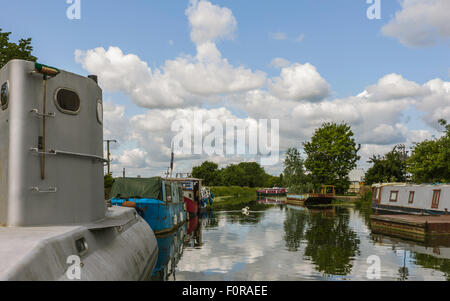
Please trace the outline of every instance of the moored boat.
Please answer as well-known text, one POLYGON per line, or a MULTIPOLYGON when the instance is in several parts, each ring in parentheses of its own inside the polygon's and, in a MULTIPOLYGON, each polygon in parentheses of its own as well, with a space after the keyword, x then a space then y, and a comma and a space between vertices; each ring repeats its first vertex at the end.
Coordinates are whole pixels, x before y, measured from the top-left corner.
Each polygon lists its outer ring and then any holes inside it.
POLYGON ((316 205, 330 205, 335 198, 335 186, 329 185, 322 185, 321 190, 320 188, 320 193, 311 193, 299 194, 287 193, 287 203, 294 205, 303 205, 307 206, 316 205))
POLYGON ((201 207, 202 199, 201 195, 202 187, 202 180, 197 178, 172 178, 168 180, 181 183, 183 192, 184 200, 186 204, 186 209, 190 217, 192 218, 198 215, 201 207))
POLYGON ((112 197, 111 202, 114 205, 135 208, 138 213, 144 218, 154 231, 156 235, 170 232, 175 230, 185 223, 187 219, 182 187, 179 182, 168 180, 157 176, 152 178, 120 178, 116 179, 110 193, 112 197))
POLYGON ((132 208, 107 207, 104 197, 103 121, 102 92, 94 76, 88 78, 47 66, 22 60, 12 60, 0 70, 1 103, 0 120, 0 280, 144 280, 150 278, 158 253, 157 243, 152 229, 132 208))
POLYGON ((284 188, 275 187, 273 188, 266 188, 258 190, 257 191, 257 197, 260 198, 272 196, 286 196, 287 190, 288 189, 284 188))
POLYGON ((424 214, 435 215, 446 214, 450 206, 450 184, 417 184, 395 183, 386 183, 384 184, 376 184, 372 185, 372 207, 374 211, 381 214, 424 214))

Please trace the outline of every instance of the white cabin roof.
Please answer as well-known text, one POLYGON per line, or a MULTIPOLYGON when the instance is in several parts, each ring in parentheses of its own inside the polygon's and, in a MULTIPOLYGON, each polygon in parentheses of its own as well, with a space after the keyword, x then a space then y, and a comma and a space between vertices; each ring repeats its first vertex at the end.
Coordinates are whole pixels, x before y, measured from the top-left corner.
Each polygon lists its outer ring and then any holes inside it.
POLYGON ((432 187, 430 186, 437 187, 450 187, 450 184, 448 183, 436 184, 425 183, 427 184, 422 184, 404 183, 376 183, 378 184, 373 184, 372 187, 386 187, 388 186, 403 187, 407 186, 412 187, 432 187))

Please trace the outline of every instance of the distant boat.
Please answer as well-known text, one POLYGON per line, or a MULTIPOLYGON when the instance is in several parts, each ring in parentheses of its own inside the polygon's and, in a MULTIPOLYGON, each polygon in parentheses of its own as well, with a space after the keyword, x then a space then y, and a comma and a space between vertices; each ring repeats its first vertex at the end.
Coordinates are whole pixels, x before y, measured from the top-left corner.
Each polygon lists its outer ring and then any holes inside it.
POLYGON ((113 205, 136 208, 136 210, 152 228, 156 235, 167 233, 175 230, 185 223, 187 219, 182 187, 180 183, 159 177, 151 178, 119 178, 115 180, 110 193, 112 197, 111 202, 113 205))
POLYGON ((184 200, 186 204, 186 209, 190 217, 192 218, 198 215, 201 207, 202 201, 202 180, 197 178, 171 178, 167 180, 181 183, 183 192, 184 200))
POLYGON ((385 184, 376 184, 372 185, 372 207, 375 212, 391 214, 426 214, 435 215, 446 214, 450 206, 450 184, 420 184, 392 183, 387 183, 385 184))
POLYGON ((40 281, 63 280, 145 280, 150 277, 156 262, 158 251, 155 235, 147 223, 132 208, 108 207, 104 199, 103 118, 103 104, 102 89, 98 86, 96 76, 85 77, 51 67, 23 60, 11 60, 0 71, 1 103, 0 120, 0 280, 40 281))
POLYGON ((320 193, 311 193, 299 194, 287 193, 287 204, 296 205, 303 205, 307 206, 316 205, 330 205, 335 198, 335 186, 331 185, 323 185, 321 188, 320 193))
POLYGON ((272 196, 286 196, 287 190, 288 189, 284 188, 275 187, 273 188, 267 188, 259 190, 257 190, 257 196, 258 198, 272 196))

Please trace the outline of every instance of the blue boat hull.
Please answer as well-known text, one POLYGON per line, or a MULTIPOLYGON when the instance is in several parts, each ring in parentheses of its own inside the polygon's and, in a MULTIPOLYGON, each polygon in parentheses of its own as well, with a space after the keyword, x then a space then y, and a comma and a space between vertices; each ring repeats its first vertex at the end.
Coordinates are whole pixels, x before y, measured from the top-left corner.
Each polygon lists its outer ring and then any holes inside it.
POLYGON ((122 207, 125 202, 135 203, 136 210, 150 226, 156 235, 171 232, 184 224, 188 218, 184 206, 184 202, 178 202, 174 203, 170 202, 165 202, 155 199, 134 199, 111 199, 111 204, 122 207))

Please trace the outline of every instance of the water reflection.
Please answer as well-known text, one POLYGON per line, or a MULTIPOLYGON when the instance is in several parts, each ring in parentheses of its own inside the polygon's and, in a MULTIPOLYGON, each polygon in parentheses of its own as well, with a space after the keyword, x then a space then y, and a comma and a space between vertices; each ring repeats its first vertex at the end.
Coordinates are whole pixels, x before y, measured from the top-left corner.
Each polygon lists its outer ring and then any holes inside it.
POLYGON ((176 232, 163 238, 158 238, 160 257, 152 279, 159 280, 325 280, 367 280, 368 257, 375 254, 381 258, 381 280, 450 280, 450 240, 436 240, 423 243, 412 242, 378 234, 373 234, 369 228, 370 206, 337 206, 304 208, 296 206, 275 204, 270 206, 260 204, 251 208, 248 216, 244 215, 241 210, 225 210, 217 212, 205 212, 198 218, 192 219, 176 232))
POLYGON ((374 241, 381 245, 390 245, 394 251, 401 249, 404 255, 403 266, 398 269, 398 280, 409 280, 409 267, 411 263, 418 266, 428 269, 430 269, 442 272, 446 280, 450 282, 450 238, 440 237, 442 238, 431 238, 422 243, 423 242, 414 242, 399 238, 377 234, 373 234, 372 237, 374 241))
POLYGON ((172 233, 156 237, 157 239, 159 249, 159 253, 156 265, 151 278, 152 280, 167 281, 171 275, 175 281, 175 269, 178 262, 182 255, 183 249, 183 244, 187 230, 187 225, 186 223, 176 231, 172 233))

